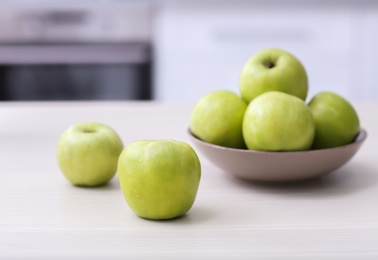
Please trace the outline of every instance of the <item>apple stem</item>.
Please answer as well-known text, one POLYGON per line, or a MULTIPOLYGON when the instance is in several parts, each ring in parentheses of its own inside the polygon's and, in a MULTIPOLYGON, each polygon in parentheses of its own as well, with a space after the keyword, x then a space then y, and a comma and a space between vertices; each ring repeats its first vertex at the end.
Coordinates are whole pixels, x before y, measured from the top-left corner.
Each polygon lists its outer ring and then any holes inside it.
POLYGON ((84 133, 93 133, 96 131, 89 129, 85 129, 81 131, 84 133))
POLYGON ((275 65, 273 62, 268 62, 266 65, 267 68, 270 69, 276 66, 275 65))

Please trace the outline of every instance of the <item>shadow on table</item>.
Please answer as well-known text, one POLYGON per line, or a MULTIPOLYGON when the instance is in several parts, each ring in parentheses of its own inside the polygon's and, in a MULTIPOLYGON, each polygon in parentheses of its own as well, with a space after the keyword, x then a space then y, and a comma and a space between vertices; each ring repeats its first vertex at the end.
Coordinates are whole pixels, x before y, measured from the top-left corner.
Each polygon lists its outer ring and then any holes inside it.
POLYGON ((155 220, 140 218, 147 222, 163 224, 167 224, 170 226, 175 225, 174 222, 178 225, 185 225, 188 223, 192 224, 195 223, 197 224, 210 221, 215 215, 215 213, 209 208, 202 207, 195 204, 193 206, 185 215, 171 219, 155 220))
POLYGON ((79 186, 81 185, 75 186, 74 184, 74 187, 82 189, 85 189, 94 191, 98 192, 99 191, 105 191, 116 190, 120 190, 120 184, 118 179, 115 175, 115 177, 108 182, 108 183, 96 186, 79 186))
POLYGON ((316 178, 302 181, 274 183, 268 182, 259 182, 242 180, 232 176, 229 176, 230 181, 242 188, 253 189, 263 193, 276 193, 281 195, 296 196, 299 194, 303 197, 309 197, 316 196, 317 198, 322 197, 342 196, 360 192, 373 186, 377 185, 378 177, 371 165, 362 165, 357 163, 353 163, 343 167, 329 174, 316 178))

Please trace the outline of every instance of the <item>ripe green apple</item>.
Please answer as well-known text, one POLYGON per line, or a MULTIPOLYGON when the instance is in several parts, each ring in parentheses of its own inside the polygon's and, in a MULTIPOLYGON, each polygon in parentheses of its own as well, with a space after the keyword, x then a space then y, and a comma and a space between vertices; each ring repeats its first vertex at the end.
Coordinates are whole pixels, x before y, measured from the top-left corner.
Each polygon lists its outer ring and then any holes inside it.
POLYGON ((190 129, 192 133, 200 139, 206 142, 226 147, 237 148, 245 148, 242 132, 242 123, 244 114, 248 104, 233 92, 228 90, 218 90, 207 94, 200 99, 196 104, 191 114, 190 129))
POLYGON ((97 186, 107 183, 116 173, 118 158, 123 149, 123 144, 120 138, 115 131, 108 126, 98 123, 91 123, 89 122, 76 124, 68 128, 60 137, 57 148, 57 158, 59 166, 64 176, 73 184, 77 186, 97 186))
POLYGON ((241 96, 245 101, 249 102, 261 94, 270 91, 278 91, 290 94, 296 96, 302 100, 306 100, 308 89, 308 80, 306 70, 299 60, 294 56, 286 51, 279 49, 270 48, 260 51, 255 54, 247 61, 242 70, 239 81, 239 87, 241 96))
POLYGON ((330 92, 320 92, 312 98, 308 105, 314 117, 316 128, 316 132, 313 145, 313 149, 319 149, 330 148, 344 145, 352 142, 359 133, 360 131, 360 127, 359 118, 355 109, 348 101, 336 93, 330 92))
POLYGON ((310 149, 315 135, 315 124, 311 113, 304 101, 294 96, 282 92, 272 91, 263 94, 256 98, 249 104, 244 116, 243 127, 243 134, 247 146, 249 150, 272 151, 297 151, 310 149))
POLYGON ((148 219, 170 219, 184 215, 192 206, 195 200, 200 182, 201 172, 200 162, 195 152, 191 146, 186 143, 172 140, 148 140, 144 141, 137 141, 127 146, 121 154, 118 163, 118 174, 122 191, 125 198, 129 206, 138 216, 148 219))

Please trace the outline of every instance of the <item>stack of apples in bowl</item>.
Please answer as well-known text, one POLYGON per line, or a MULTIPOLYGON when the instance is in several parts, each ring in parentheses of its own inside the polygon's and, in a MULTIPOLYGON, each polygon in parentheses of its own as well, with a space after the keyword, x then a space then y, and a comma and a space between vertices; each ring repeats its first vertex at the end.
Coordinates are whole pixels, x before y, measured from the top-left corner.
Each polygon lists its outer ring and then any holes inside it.
POLYGON ((350 160, 359 149, 367 136, 366 131, 360 127, 359 117, 353 105, 340 95, 331 91, 317 93, 306 103, 308 91, 308 76, 303 64, 289 52, 279 49, 265 49, 253 55, 246 63, 242 69, 239 81, 239 89, 240 95, 230 90, 219 90, 209 93, 201 98, 194 107, 191 116, 189 133, 192 141, 199 151, 217 166, 226 172, 245 179, 264 181, 289 181, 306 179, 316 177, 334 171, 350 160))

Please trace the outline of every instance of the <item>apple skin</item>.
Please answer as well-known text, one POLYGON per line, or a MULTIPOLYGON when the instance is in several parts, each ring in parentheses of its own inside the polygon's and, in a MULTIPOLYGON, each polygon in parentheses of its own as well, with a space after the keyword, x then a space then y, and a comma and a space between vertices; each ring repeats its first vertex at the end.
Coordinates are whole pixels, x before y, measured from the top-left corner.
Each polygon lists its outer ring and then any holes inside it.
POLYGON ((336 147, 348 144, 354 141, 354 140, 360 131, 360 124, 358 114, 352 105, 343 97, 333 92, 320 92, 312 98, 308 105, 314 117, 316 128, 316 133, 312 149, 322 149, 336 147))
POLYGON ((80 186, 98 186, 107 183, 116 173, 118 158, 123 149, 123 145, 122 141, 116 132, 108 126, 99 123, 91 122, 79 123, 68 128, 61 136, 59 140, 56 153, 59 166, 63 174, 73 185, 80 186))
POLYGON ((242 70, 239 81, 239 88, 242 98, 248 103, 258 96, 269 91, 278 91, 293 95, 303 100, 306 99, 308 91, 308 79, 306 71, 301 62, 294 56, 286 51, 279 49, 272 48, 268 49, 265 49, 256 53, 247 61, 242 70))
POLYGON ((128 145, 120 155, 118 163, 118 175, 123 194, 130 208, 140 217, 154 220, 175 218, 184 215, 192 206, 196 198, 201 176, 201 165, 196 153, 191 146, 186 143, 172 140, 149 140, 144 141, 138 141, 128 145))
POLYGON ((315 124, 311 113, 304 101, 294 96, 281 92, 273 91, 262 94, 249 104, 244 117, 243 128, 243 135, 248 149, 262 151, 301 151, 310 149, 315 135, 315 124))
POLYGON ((236 93, 228 90, 218 90, 207 94, 198 101, 192 111, 190 123, 190 129, 192 133, 200 139, 206 142, 226 147, 244 149, 246 148, 243 137, 242 130, 242 123, 245 111, 247 107, 247 103, 240 98, 236 93))

